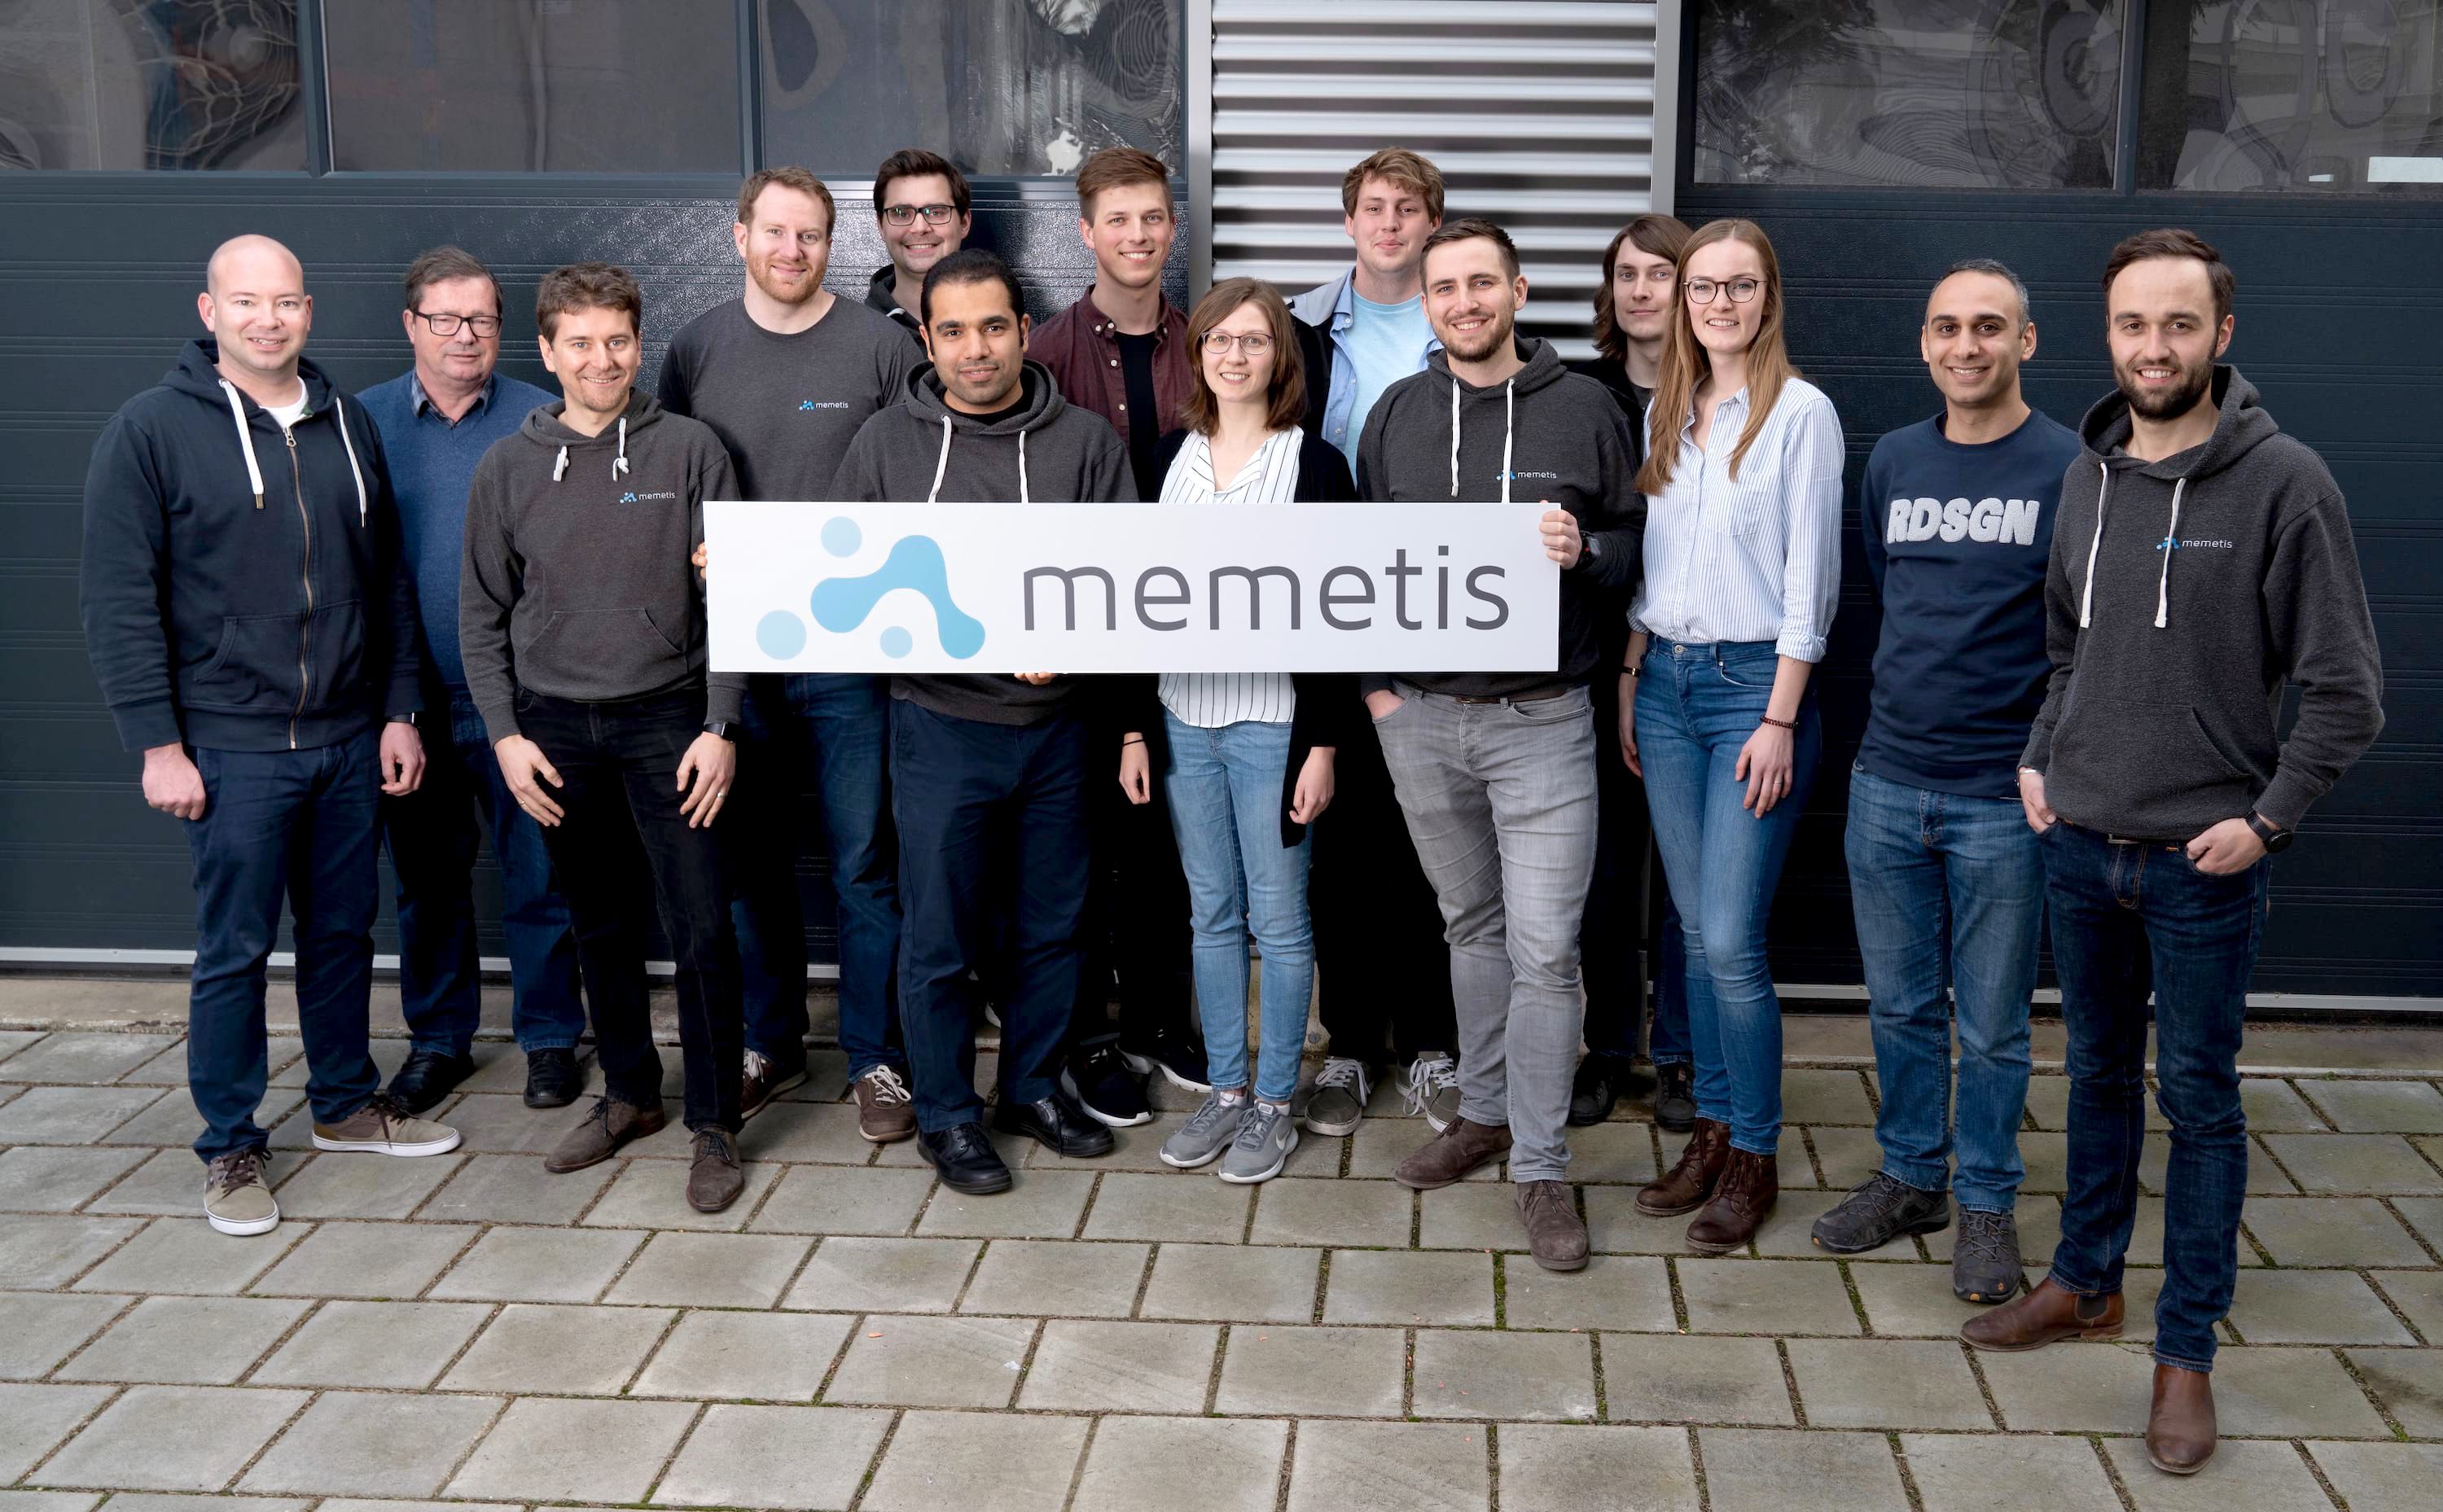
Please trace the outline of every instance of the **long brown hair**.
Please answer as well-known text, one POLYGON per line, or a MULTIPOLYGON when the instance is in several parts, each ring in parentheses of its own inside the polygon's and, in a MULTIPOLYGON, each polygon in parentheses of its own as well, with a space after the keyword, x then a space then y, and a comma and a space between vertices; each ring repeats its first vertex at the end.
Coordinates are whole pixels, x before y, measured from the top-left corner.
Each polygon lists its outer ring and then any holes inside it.
POLYGON ((1615 301, 1616 265, 1623 245, 1632 245, 1648 256, 1671 261, 1676 266, 1691 232, 1689 228, 1673 215, 1648 212, 1636 217, 1616 233, 1603 253, 1599 279, 1593 298, 1593 337, 1599 355, 1614 364, 1626 362, 1627 339, 1618 321, 1615 301))
POLYGON ((1681 432, 1698 384, 1709 371, 1709 359, 1694 336, 1694 313, 1684 295, 1690 261, 1704 246, 1734 240, 1749 245, 1757 254, 1764 285, 1757 296, 1765 304, 1756 334, 1747 353, 1748 416, 1729 462, 1730 478, 1736 480, 1741 463, 1763 428, 1786 383, 1798 375, 1789 361, 1784 341, 1784 303, 1777 260, 1766 233, 1754 223, 1741 218, 1713 221, 1692 234, 1680 255, 1677 265, 1682 308, 1681 319, 1671 324, 1647 417, 1649 429, 1647 458, 1635 483, 1649 498, 1667 487, 1677 465, 1681 432))
POLYGON ((1288 308, 1269 282, 1239 276, 1217 282, 1194 309, 1188 320, 1187 347, 1193 385, 1183 409, 1186 428, 1211 437, 1219 428, 1220 409, 1202 362, 1203 341, 1207 334, 1247 303, 1257 305, 1265 316, 1272 338, 1274 359, 1267 391, 1266 429, 1275 432, 1301 423, 1307 399, 1301 358, 1288 308))

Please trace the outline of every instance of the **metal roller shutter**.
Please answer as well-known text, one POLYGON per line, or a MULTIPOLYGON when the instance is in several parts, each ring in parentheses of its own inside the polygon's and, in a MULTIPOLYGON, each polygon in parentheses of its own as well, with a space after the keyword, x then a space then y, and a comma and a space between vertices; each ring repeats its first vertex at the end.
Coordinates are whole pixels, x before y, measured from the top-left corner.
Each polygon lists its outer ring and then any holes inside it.
POLYGON ((1211 0, 1210 276, 1258 275, 1295 294, 1338 274, 1352 259, 1338 209, 1339 178, 1350 165, 1383 145, 1406 145, 1434 160, 1448 179, 1446 216, 1484 214, 1506 228, 1519 246, 1531 293, 1521 330, 1559 340, 1566 355, 1590 355, 1588 326, 1600 253, 1623 221, 1653 205, 1658 5, 1609 0, 1211 0))

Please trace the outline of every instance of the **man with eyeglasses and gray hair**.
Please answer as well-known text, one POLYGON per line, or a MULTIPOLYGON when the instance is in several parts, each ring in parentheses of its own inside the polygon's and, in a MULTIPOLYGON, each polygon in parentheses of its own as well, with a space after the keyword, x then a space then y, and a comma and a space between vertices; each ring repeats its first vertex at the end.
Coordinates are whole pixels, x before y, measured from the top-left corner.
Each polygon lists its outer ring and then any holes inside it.
POLYGON ((502 919, 513 985, 512 1030, 527 1060, 526 1102, 533 1107, 565 1106, 582 1088, 575 1050, 586 1022, 569 913, 557 892, 540 829, 509 796, 467 684, 459 643, 459 591, 467 497, 476 465, 487 450, 555 396, 498 372, 504 309, 499 285, 484 264, 459 247, 444 245, 418 256, 405 273, 402 321, 414 356, 411 370, 357 396, 379 433, 387 458, 427 647, 423 722, 428 769, 418 792, 382 801, 382 817, 397 884, 401 1001, 413 1047, 389 1089, 412 1113, 432 1108, 474 1070, 470 1045, 479 1022, 479 957, 471 876, 478 849, 477 810, 490 827, 503 875, 502 919))

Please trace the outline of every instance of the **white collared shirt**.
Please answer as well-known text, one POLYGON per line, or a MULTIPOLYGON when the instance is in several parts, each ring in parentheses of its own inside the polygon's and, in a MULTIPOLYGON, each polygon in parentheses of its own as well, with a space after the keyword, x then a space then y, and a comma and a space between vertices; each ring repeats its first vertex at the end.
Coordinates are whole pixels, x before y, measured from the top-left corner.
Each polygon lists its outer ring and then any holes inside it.
MULTIPOLYGON (((1217 488, 1207 437, 1191 429, 1164 479, 1159 497, 1161 503, 1283 503, 1295 501, 1303 428, 1293 426, 1271 434, 1225 485, 1217 488)), ((1289 673, 1162 673, 1158 680, 1159 696, 1165 707, 1185 724, 1201 728, 1218 728, 1240 721, 1290 722, 1295 711, 1295 688, 1289 673)))
POLYGON ((1668 485, 1647 498, 1644 579, 1630 610, 1631 624, 1660 639, 1694 644, 1773 642, 1779 654, 1810 664, 1822 661, 1839 596, 1844 439, 1835 409, 1822 391, 1795 376, 1789 380, 1733 480, 1728 462, 1748 421, 1750 400, 1745 387, 1717 404, 1703 449, 1694 441, 1694 408, 1682 420, 1678 461, 1668 485))

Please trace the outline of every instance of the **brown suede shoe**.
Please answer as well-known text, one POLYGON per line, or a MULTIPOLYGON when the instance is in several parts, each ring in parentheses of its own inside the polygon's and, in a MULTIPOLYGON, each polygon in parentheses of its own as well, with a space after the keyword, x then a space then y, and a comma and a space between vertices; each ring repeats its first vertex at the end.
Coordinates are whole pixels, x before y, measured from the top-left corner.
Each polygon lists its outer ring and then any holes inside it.
POLYGON ((1971 1346, 1991 1352, 2023 1352, 2064 1339, 2107 1340, 2121 1338, 2124 1317, 2124 1301, 2121 1293, 2085 1297, 2060 1287, 2048 1277, 2025 1296, 1968 1321, 1959 1330, 1959 1337, 1971 1346))
POLYGON ((564 1137, 545 1158, 544 1167, 549 1173, 563 1174, 590 1167, 606 1159, 624 1144, 657 1132, 666 1126, 667 1119, 661 1103, 642 1108, 600 1095, 579 1126, 564 1137))
POLYGON ((2218 1433, 2209 1374, 2158 1363, 2154 1374, 2151 1405, 2145 1441, 2150 1464, 2167 1473, 2185 1476, 2198 1472, 2214 1451, 2218 1433))
POLYGON ((1778 1194, 1777 1157, 1731 1148, 1713 1195, 1690 1225, 1685 1236, 1688 1247, 1701 1254, 1719 1254, 1745 1246, 1775 1206, 1778 1194))
POLYGON ((1536 1180, 1517 1183, 1515 1199, 1517 1211, 1528 1237, 1530 1253, 1541 1268, 1560 1272, 1576 1271, 1587 1266, 1589 1245, 1588 1231, 1577 1211, 1569 1185, 1556 1180, 1536 1180))
POLYGON ((1694 1211, 1708 1200, 1721 1175, 1730 1149, 1727 1124, 1699 1118, 1676 1164, 1659 1179, 1641 1188, 1634 1200, 1638 1211, 1650 1216, 1666 1217, 1694 1211))
POLYGON ((687 1191, 688 1201, 696 1211, 708 1213, 723 1211, 738 1198, 744 1185, 735 1135, 725 1129, 713 1125, 695 1131, 687 1191))
POLYGON ((916 1123, 910 1095, 899 1072, 890 1066, 875 1066, 855 1081, 854 1087, 861 1138, 872 1143, 887 1143, 908 1139, 915 1133, 916 1123))
POLYGON ((1401 1184, 1418 1191, 1437 1189, 1456 1183, 1479 1168, 1497 1161, 1512 1147, 1512 1136, 1506 1125, 1484 1125, 1457 1116, 1440 1135, 1401 1160, 1393 1175, 1401 1184))

